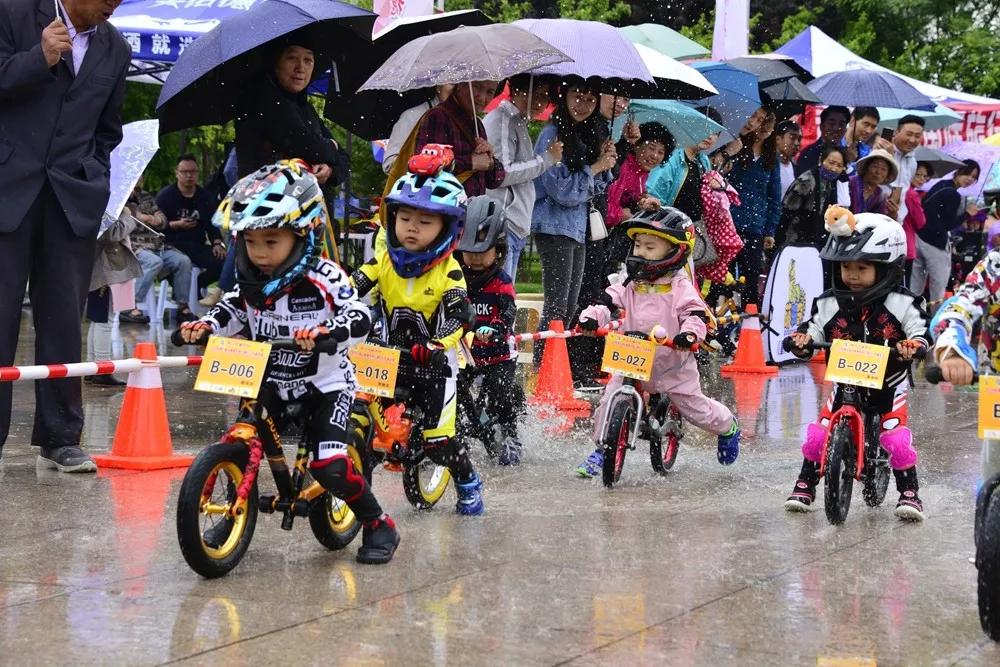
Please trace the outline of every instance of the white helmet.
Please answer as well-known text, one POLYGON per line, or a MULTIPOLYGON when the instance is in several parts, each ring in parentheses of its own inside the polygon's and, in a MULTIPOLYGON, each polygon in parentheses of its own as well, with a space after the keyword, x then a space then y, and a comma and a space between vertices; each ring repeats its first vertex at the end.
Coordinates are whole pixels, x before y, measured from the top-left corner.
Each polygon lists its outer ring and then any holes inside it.
POLYGON ((852 261, 870 262, 876 265, 876 280, 874 286, 862 291, 851 291, 843 283, 838 266, 833 272, 834 293, 843 309, 855 309, 879 299, 902 285, 906 251, 906 238, 902 227, 899 223, 885 215, 873 213, 853 214, 842 206, 829 207, 825 215, 827 229, 830 235, 821 253, 822 259, 837 263, 852 261))

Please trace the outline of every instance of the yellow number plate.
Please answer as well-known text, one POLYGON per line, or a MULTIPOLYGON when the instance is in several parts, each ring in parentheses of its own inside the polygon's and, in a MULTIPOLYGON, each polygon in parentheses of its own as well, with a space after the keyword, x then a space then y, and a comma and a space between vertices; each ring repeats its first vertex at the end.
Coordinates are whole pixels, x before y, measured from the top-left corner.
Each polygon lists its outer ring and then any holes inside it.
POLYGON ((602 370, 609 373, 639 380, 646 381, 650 379, 656 348, 655 342, 631 337, 616 333, 609 333, 605 338, 605 346, 602 361, 602 370))
POLYGON ((881 389, 891 348, 854 341, 834 339, 830 350, 825 379, 827 381, 875 389, 881 389))
POLYGON ((981 376, 979 380, 978 423, 978 438, 983 439, 1000 439, 1000 376, 981 376))
POLYGON ((357 381, 362 391, 374 395, 392 398, 395 390, 399 363, 400 350, 364 343, 350 349, 348 355, 351 360, 355 365, 357 381))
POLYGON ((206 348, 194 388, 199 391, 250 398, 256 397, 264 376, 271 347, 270 343, 231 338, 212 336, 206 348))

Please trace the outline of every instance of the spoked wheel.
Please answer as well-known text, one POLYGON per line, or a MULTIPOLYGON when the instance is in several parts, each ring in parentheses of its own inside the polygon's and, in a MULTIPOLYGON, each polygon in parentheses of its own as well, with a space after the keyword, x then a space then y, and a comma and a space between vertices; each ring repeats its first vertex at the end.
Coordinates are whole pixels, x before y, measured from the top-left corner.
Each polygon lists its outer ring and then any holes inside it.
POLYGON ((830 437, 826 462, 825 479, 825 510, 829 523, 836 525, 842 524, 846 519, 850 506, 856 461, 853 438, 850 427, 846 424, 842 423, 834 427, 830 437))
POLYGON ((620 478, 629 444, 629 438, 635 417, 635 412, 631 401, 623 397, 614 404, 609 412, 609 418, 605 428, 603 472, 603 484, 610 489, 620 478))
POLYGON ((438 465, 428 457, 424 456, 415 462, 403 464, 403 481, 404 493, 408 501, 417 509, 429 509, 439 502, 447 489, 451 479, 451 473, 447 467, 438 465))
POLYGON ((981 627, 988 636, 995 641, 1000 641, 1000 496, 996 492, 1000 477, 995 477, 984 484, 977 501, 976 516, 976 565, 978 572, 978 604, 981 627))
POLYGON ((654 471, 662 475, 669 471, 673 466, 676 460, 681 436, 679 412, 672 405, 669 407, 668 428, 661 439, 651 438, 650 443, 650 450, 651 464, 654 471))
MULTIPOLYGON (((340 550, 349 545, 358 534, 361 529, 361 524, 344 501, 334 497, 331 493, 326 492, 311 502, 308 516, 310 527, 317 541, 329 550, 340 550)), ((360 456, 354 447, 349 447, 348 452, 356 472, 362 472, 366 469, 362 466, 360 456)))
POLYGON ((252 485, 245 503, 239 501, 237 491, 244 478, 244 471, 248 463, 249 451, 243 443, 211 445, 199 454, 186 474, 180 489, 177 511, 177 536, 183 556, 193 570, 206 578, 215 578, 225 575, 239 563, 249 546, 255 527, 258 512, 257 483, 252 485))
POLYGON ((878 507, 883 503, 888 489, 891 474, 889 466, 887 461, 876 459, 872 459, 872 464, 865 469, 862 476, 863 486, 863 496, 867 505, 871 507, 878 507))

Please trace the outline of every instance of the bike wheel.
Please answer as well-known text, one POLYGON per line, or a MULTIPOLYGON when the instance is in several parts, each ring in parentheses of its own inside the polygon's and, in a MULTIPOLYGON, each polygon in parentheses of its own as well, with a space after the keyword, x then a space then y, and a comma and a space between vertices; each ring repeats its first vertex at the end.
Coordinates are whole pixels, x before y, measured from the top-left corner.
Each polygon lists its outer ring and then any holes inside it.
POLYGON ((1000 496, 995 492, 996 484, 985 484, 977 505, 976 565, 978 573, 978 604, 981 626, 984 632, 994 641, 1000 641, 1000 496))
MULTIPOLYGON (((340 550, 348 546, 356 537, 361 529, 361 524, 344 501, 327 492, 314 500, 310 506, 308 516, 310 527, 317 541, 329 550, 340 550)), ((356 471, 365 472, 359 454, 353 447, 349 447, 349 455, 356 471)))
POLYGON ((650 450, 651 464, 654 471, 662 475, 672 469, 678 453, 681 434, 680 427, 680 415, 671 403, 668 412, 668 429, 663 438, 650 440, 650 450))
POLYGON ((635 418, 635 412, 632 402, 629 398, 623 396, 612 404, 607 423, 605 427, 603 473, 603 484, 610 489, 620 478, 629 444, 629 437, 635 418))
POLYGON ((445 466, 438 465, 425 455, 417 461, 404 464, 402 473, 404 493, 408 501, 417 509, 429 509, 439 502, 443 496, 451 480, 450 470, 445 466))
POLYGON ((198 455, 184 477, 179 494, 177 510, 177 535, 182 554, 191 568, 203 577, 214 578, 225 575, 239 563, 249 546, 255 528, 258 510, 258 499, 256 480, 251 487, 243 511, 231 518, 232 526, 225 540, 215 548, 205 543, 205 533, 216 527, 219 522, 227 520, 230 509, 237 500, 236 491, 244 479, 244 471, 248 463, 249 451, 244 444, 220 444, 209 446, 198 455))
POLYGON ((891 475, 887 463, 875 461, 872 466, 866 469, 863 475, 863 496, 867 505, 871 507, 878 507, 883 503, 887 492, 891 475))
POLYGON ((842 524, 846 519, 849 510, 853 487, 855 463, 856 459, 853 439, 850 427, 842 423, 835 426, 829 440, 825 474, 825 510, 828 521, 835 525, 842 524))

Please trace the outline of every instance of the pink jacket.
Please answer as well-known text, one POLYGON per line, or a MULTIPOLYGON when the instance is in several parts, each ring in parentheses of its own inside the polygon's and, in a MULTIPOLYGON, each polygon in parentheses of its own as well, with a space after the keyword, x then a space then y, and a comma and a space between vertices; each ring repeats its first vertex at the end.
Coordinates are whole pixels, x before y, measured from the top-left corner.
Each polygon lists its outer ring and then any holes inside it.
POLYGON ((907 208, 907 214, 904 219, 903 226, 906 237, 907 246, 906 255, 906 260, 911 261, 915 259, 916 255, 916 232, 923 228, 926 223, 926 219, 922 204, 923 193, 911 188, 906 192, 905 201, 907 208))
MULTIPOLYGON (((705 314, 706 305, 688 277, 686 270, 682 269, 671 276, 660 278, 652 285, 630 282, 627 286, 617 283, 610 285, 606 290, 615 305, 626 310, 626 319, 620 332, 633 331, 650 332, 657 323, 665 328, 670 339, 682 332, 692 332, 703 341, 706 334, 706 323, 698 313, 705 314), (668 287, 670 291, 651 291, 660 286, 668 287)), ((678 391, 684 393, 701 393, 699 372, 694 354, 658 346, 650 382, 646 384, 647 390, 656 393, 678 391)), ((585 309, 579 319, 595 319, 602 327, 612 319, 610 309, 604 305, 594 305, 585 309)))

